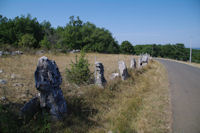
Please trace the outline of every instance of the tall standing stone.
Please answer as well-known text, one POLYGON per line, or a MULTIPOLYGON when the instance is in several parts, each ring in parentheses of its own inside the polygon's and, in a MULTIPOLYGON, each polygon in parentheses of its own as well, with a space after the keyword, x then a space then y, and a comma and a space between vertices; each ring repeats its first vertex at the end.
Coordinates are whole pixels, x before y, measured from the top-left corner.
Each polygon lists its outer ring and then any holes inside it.
POLYGON ((61 89, 60 86, 62 82, 62 78, 60 74, 59 70, 55 62, 48 59, 48 58, 44 56, 39 59, 37 67, 35 73, 35 83, 36 89, 40 91, 39 101, 40 99, 40 107, 48 109, 50 113, 54 119, 61 119, 63 114, 67 112, 67 106, 61 89))
POLYGON ((127 68, 124 62, 125 61, 120 61, 118 62, 120 75, 122 80, 124 80, 128 77, 128 73, 127 68))
POLYGON ((104 68, 103 64, 99 62, 95 62, 95 84, 101 87, 105 87, 104 86, 106 83, 106 81, 104 77, 104 68))
POLYGON ((142 64, 142 57, 140 55, 138 58, 138 68, 141 68, 142 64))
POLYGON ((136 62, 135 58, 133 58, 131 59, 130 68, 131 68, 135 69, 136 67, 136 62))

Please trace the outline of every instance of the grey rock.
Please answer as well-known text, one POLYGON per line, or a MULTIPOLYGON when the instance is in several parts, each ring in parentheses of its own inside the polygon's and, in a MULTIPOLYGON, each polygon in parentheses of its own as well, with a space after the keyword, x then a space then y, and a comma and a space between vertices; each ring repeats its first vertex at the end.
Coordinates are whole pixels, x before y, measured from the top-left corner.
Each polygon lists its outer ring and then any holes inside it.
POLYGON ((136 67, 136 62, 135 58, 133 58, 131 59, 130 68, 135 69, 136 67))
POLYGON ((6 84, 7 83, 6 80, 0 79, 0 84, 6 84))
POLYGON ((146 54, 142 56, 142 63, 148 63, 148 55, 146 54))
POLYGON ((66 102, 63 95, 61 88, 58 86, 60 86, 62 82, 62 78, 60 74, 59 70, 55 62, 48 59, 48 58, 44 56, 39 59, 36 71, 35 72, 35 85, 38 91, 39 89, 40 93, 40 98, 39 96, 40 102, 40 107, 43 108, 48 108, 50 113, 54 119, 61 119, 63 114, 67 112, 67 107, 66 102))
POLYGON ((3 73, 3 70, 0 69, 0 73, 3 73))
POLYGON ((21 108, 20 116, 26 120, 28 120, 32 118, 35 114, 41 110, 40 105, 39 98, 37 97, 35 97, 33 98, 22 107, 24 108, 21 108))
POLYGON ((7 100, 6 99, 6 97, 2 96, 1 99, 3 101, 7 100))
POLYGON ((112 73, 110 77, 111 80, 113 80, 118 77, 119 77, 119 73, 112 73))
POLYGON ((37 55, 41 55, 45 53, 45 51, 44 50, 40 50, 36 52, 37 55))
POLYGON ((70 51, 70 53, 79 53, 81 51, 79 50, 74 50, 70 51))
MULTIPOLYGON (((63 115, 67 112, 67 105, 65 100, 61 89, 60 86, 62 82, 62 78, 60 74, 59 70, 55 62, 56 61, 49 60, 47 57, 43 56, 38 60, 38 64, 35 73, 35 85, 37 89, 39 92, 37 96, 32 99, 27 103, 24 106, 21 110, 21 116, 26 117, 24 118, 31 117, 37 112, 40 110, 48 110, 52 117, 52 120, 58 120, 62 119, 63 115)), ((29 95, 29 91, 28 89, 25 96, 29 95)))
POLYGON ((15 83, 14 82, 13 87, 23 87, 25 85, 21 83, 15 83))
POLYGON ((125 61, 120 61, 118 62, 119 66, 119 70, 120 74, 122 80, 124 80, 128 77, 128 73, 127 68, 124 62, 125 61))
POLYGON ((2 53, 4 54, 2 55, 10 55, 11 53, 6 51, 2 53))
POLYGON ((95 84, 101 87, 104 87, 106 83, 106 80, 104 76, 104 68, 103 64, 99 62, 95 62, 95 75, 96 73, 95 78, 95 84))
POLYGON ((10 55, 20 55, 24 53, 21 51, 14 51, 10 53, 12 54, 10 55))
POLYGON ((3 54, 3 51, 0 51, 0 58, 3 54))
POLYGON ((143 63, 142 64, 143 67, 147 65, 147 63, 145 62, 143 63))
POLYGON ((138 68, 141 68, 142 64, 142 57, 140 55, 138 58, 138 68))
POLYGON ((11 79, 15 79, 16 77, 17 76, 13 73, 12 75, 11 73, 11 79))

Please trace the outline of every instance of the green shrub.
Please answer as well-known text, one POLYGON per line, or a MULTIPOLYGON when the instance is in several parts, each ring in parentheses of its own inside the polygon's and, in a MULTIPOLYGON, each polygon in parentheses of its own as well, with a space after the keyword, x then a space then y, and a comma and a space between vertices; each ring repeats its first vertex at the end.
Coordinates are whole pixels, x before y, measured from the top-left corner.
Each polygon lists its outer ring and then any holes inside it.
POLYGON ((50 43, 48 40, 47 36, 45 35, 43 40, 40 41, 40 45, 41 47, 49 50, 51 48, 50 43))
POLYGON ((22 36, 20 41, 19 42, 19 46, 31 48, 36 48, 37 42, 33 35, 31 34, 26 34, 22 36))
POLYGON ((79 58, 79 60, 77 56, 76 57, 75 62, 72 62, 71 67, 71 69, 66 68, 66 74, 67 80, 74 83, 79 85, 82 84, 89 84, 91 81, 91 76, 92 74, 89 69, 90 64, 89 64, 87 59, 85 57, 85 53, 83 52, 81 52, 81 54, 79 58))

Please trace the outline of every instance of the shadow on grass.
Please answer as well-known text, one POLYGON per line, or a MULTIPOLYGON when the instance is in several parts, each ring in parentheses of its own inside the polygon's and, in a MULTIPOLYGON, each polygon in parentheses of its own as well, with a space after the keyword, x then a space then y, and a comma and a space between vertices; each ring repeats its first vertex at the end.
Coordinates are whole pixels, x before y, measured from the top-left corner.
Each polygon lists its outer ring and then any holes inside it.
POLYGON ((84 98, 75 96, 70 96, 72 97, 67 97, 65 98, 67 102, 67 108, 68 110, 67 115, 64 120, 63 122, 66 129, 67 129, 71 132, 78 132, 76 133, 83 132, 88 132, 89 128, 90 128, 97 125, 98 124, 94 121, 90 119, 90 118, 98 112, 97 110, 91 107, 90 103, 86 102, 86 100, 84 98))

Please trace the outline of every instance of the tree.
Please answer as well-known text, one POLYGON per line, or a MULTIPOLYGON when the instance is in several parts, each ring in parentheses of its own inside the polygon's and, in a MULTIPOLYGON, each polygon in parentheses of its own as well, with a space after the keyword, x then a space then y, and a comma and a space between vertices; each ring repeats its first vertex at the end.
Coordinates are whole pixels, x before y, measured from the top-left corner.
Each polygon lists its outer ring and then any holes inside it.
POLYGON ((134 54, 134 48, 130 42, 128 41, 123 41, 121 45, 120 44, 120 49, 121 53, 128 54, 134 54))
POLYGON ((32 34, 26 34, 22 36, 20 42, 19 40, 19 45, 23 47, 31 48, 35 48, 36 46, 37 41, 36 40, 32 34))
POLYGON ((40 45, 41 47, 49 50, 51 47, 51 45, 47 38, 47 36, 45 35, 43 40, 40 41, 40 45))

